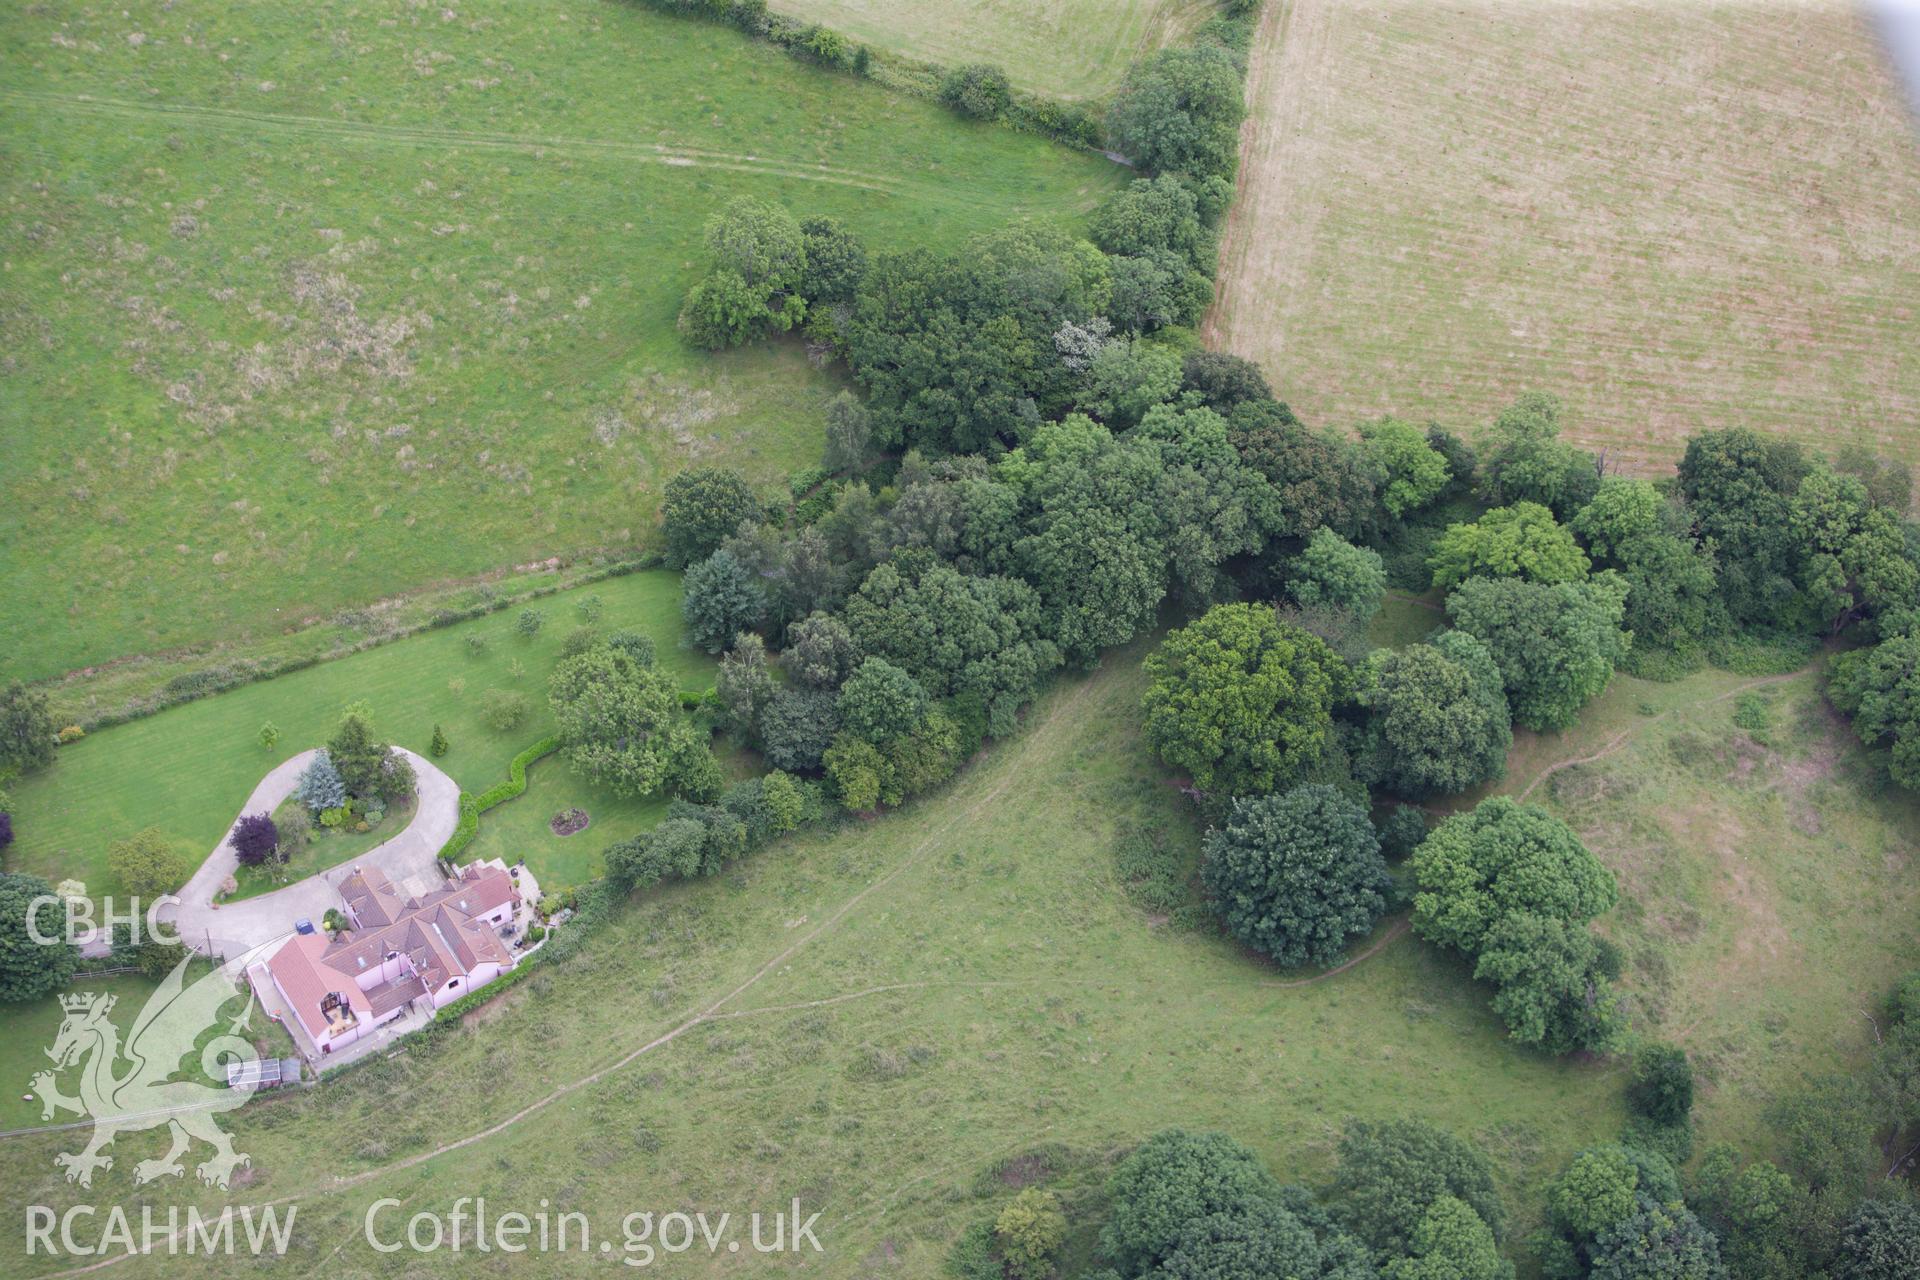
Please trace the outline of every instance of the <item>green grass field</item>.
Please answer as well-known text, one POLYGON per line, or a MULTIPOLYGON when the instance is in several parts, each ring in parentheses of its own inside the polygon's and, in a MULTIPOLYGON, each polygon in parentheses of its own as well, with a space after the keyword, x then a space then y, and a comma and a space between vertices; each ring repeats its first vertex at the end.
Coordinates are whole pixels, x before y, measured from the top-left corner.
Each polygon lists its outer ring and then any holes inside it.
MULTIPOLYGON (((25 1100, 27 1085, 35 1073, 52 1068, 44 1052, 54 1044, 64 1015, 58 995, 23 1005, 8 1005, 0 1022, 5 1032, 0 1042, 0 1130, 74 1121, 71 1113, 61 1112, 51 1122, 41 1120, 41 1102, 25 1100)), ((124 1038, 159 983, 135 973, 79 978, 68 989, 77 992, 100 991, 116 1001, 110 1017, 124 1038)), ((295 1052, 289 1033, 254 1007, 249 1014, 245 1033, 263 1057, 282 1057, 295 1052)), ((189 966, 185 980, 190 983, 208 974, 209 966, 197 961, 189 966)), ((247 1007, 244 992, 221 1012, 234 1017, 247 1007)), ((69 1073, 58 1081, 63 1092, 72 1097, 76 1090, 69 1073)), ((201 1079, 196 1058, 190 1072, 183 1070, 182 1078, 201 1079)), ((203 1036, 199 1044, 224 1031, 224 1024, 203 1036)), ((84 1143, 87 1131, 79 1128, 71 1133, 84 1143)))
POLYGON ((1100 97, 1117 87, 1130 63, 1144 54, 1176 41, 1219 11, 1218 0, 1042 0, 1038 3, 1015 3, 1008 0, 945 0, 941 3, 889 3, 885 0, 773 0, 773 10, 817 22, 880 48, 945 65, 985 62, 1001 65, 1016 86, 1071 100, 1100 97))
POLYGON ((1600 925, 1627 953, 1627 985, 1641 1031, 1686 1046, 1704 1082, 1700 1111, 1709 1134, 1765 1150, 1771 1140, 1764 1109, 1806 1070, 1863 1065, 1875 1034, 1865 1013, 1920 955, 1920 889, 1910 872, 1920 853, 1920 802, 1871 769, 1847 724, 1824 703, 1815 674, 1760 680, 1710 672, 1668 687, 1623 678, 1567 740, 1550 744, 1556 762, 1578 761, 1542 777, 1543 741, 1521 741, 1507 790, 1525 791, 1567 820, 1618 874, 1624 900, 1600 925), (1768 728, 1755 732, 1734 724, 1743 697, 1764 705, 1768 728))
MULTIPOLYGON (((278 761, 324 741, 346 705, 363 700, 373 706, 379 734, 424 755, 435 723, 444 727, 453 749, 437 762, 467 791, 478 792, 505 777, 512 755, 551 731, 545 683, 564 638, 581 623, 580 602, 596 595, 604 608, 599 628, 636 627, 654 637, 659 660, 688 690, 710 685, 715 666, 707 656, 682 644, 678 574, 655 571, 620 577, 554 595, 537 604, 548 621, 532 641, 515 634, 516 609, 429 632, 107 729, 62 749, 53 765, 14 784, 16 841, 7 853, 7 869, 83 879, 95 898, 117 891, 104 859, 111 842, 145 826, 158 826, 198 865, 222 836, 259 779, 278 761), (522 726, 502 734, 483 725, 477 712, 483 693, 492 688, 518 689, 529 696, 534 711, 522 726), (275 724, 283 735, 270 753, 256 738, 265 721, 275 724), (468 637, 481 637, 484 648, 475 654, 468 637)), ((514 861, 525 855, 547 887, 556 888, 594 875, 601 848, 652 823, 665 803, 621 799, 582 784, 559 759, 536 765, 528 793, 485 816, 473 853, 514 861), (594 827, 562 842, 543 830, 555 809, 574 804, 589 810, 594 827), (532 822, 535 805, 550 806, 532 822)))
MULTIPOLYGON (((1342 1117, 1418 1115, 1472 1133, 1496 1157, 1522 1239, 1539 1214, 1530 1192, 1577 1147, 1618 1132, 1623 1062, 1554 1060, 1511 1046, 1464 967, 1387 924, 1354 967, 1330 976, 1272 971, 1208 931, 1183 931, 1143 914, 1116 880, 1113 845, 1124 826, 1151 823, 1191 850, 1195 823, 1137 737, 1138 647, 1045 695, 1018 736, 991 749, 944 793, 889 816, 776 844, 724 876, 647 895, 582 953, 480 1011, 452 1040, 369 1068, 321 1091, 249 1110, 237 1141, 255 1160, 247 1201, 286 1197, 300 1205, 299 1263, 388 1273, 358 1234, 365 1207, 381 1195, 444 1213, 455 1195, 483 1195, 496 1207, 545 1199, 608 1225, 634 1209, 770 1209, 796 1195, 823 1212, 826 1273, 935 1275, 952 1238, 1012 1193, 988 1172, 1007 1158, 1050 1147, 1078 1204, 1123 1147, 1166 1125, 1221 1128, 1252 1144, 1287 1179, 1323 1174, 1342 1117)), ((1565 769, 1533 792, 1573 820, 1624 881, 1627 901, 1603 926, 1626 945, 1640 1026, 1690 1044, 1707 1071, 1699 1138, 1755 1138, 1759 1107, 1804 1071, 1854 1063, 1870 1041, 1856 1009, 1914 948, 1913 804, 1881 800, 1866 784, 1857 747, 1809 718, 1811 675, 1760 686, 1776 702, 1777 754, 1731 780, 1709 750, 1676 769, 1670 740, 1683 733, 1730 746, 1729 769, 1749 754, 1727 731, 1740 679, 1712 673, 1666 687, 1623 681, 1576 733, 1520 746, 1508 786, 1523 790, 1551 760, 1580 759, 1632 731, 1592 774, 1565 769), (1831 768, 1796 795, 1772 784, 1818 760, 1831 768), (1826 824, 1822 841, 1778 831, 1795 815, 1826 824), (1623 799, 1668 835, 1618 825, 1623 799), (1729 845, 1699 826, 1705 806, 1739 838, 1729 845)), ((49 1138, 25 1138, 1 1175, 8 1201, 66 1204, 49 1138)), ((451 1274, 467 1260, 405 1255, 406 1274, 451 1274)), ((670 1270, 715 1275, 729 1268, 691 1253, 670 1270)), ((133 1262, 130 1275, 162 1274, 164 1262, 133 1262)))
POLYGON ((875 248, 938 245, 1024 217, 1076 220, 1123 178, 1117 166, 804 65, 730 30, 595 0, 525 6, 485 0, 440 10, 400 2, 195 7, 137 0, 107 9, 65 2, 9 9, 0 20, 0 337, 7 394, 0 398, 0 677, 39 678, 128 654, 267 636, 411 589, 554 556, 646 541, 664 477, 692 461, 730 462, 767 486, 818 457, 825 400, 839 388, 793 341, 714 358, 685 349, 672 328, 680 297, 702 268, 699 234, 707 214, 738 193, 842 218, 875 248))

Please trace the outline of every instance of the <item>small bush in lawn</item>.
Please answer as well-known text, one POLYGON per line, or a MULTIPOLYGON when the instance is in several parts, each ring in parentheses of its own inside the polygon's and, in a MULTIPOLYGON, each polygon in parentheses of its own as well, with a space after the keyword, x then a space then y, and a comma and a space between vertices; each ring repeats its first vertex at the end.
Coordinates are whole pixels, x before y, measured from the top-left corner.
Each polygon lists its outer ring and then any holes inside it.
POLYGON ((439 724, 435 724, 429 746, 430 755, 435 758, 444 757, 451 747, 444 731, 439 724))
POLYGON ((480 715, 483 722, 496 732, 508 732, 520 726, 529 714, 531 703, 527 695, 519 691, 495 688, 487 691, 482 695, 480 703, 480 715))
POLYGON ((1743 694, 1737 701, 1735 713, 1733 718, 1735 725, 1751 734, 1763 734, 1769 726, 1769 711, 1766 701, 1757 694, 1743 694))
POLYGON ((488 647, 488 641, 482 633, 472 632, 467 635, 464 642, 469 656, 477 657, 485 653, 488 647))
POLYGON ((271 751, 280 739, 281 733, 277 726, 270 721, 262 724, 258 732, 258 742, 263 749, 271 751))
POLYGON ((157 828, 147 828, 112 844, 108 851, 108 864, 123 892, 137 898, 150 898, 177 891, 186 880, 192 869, 183 855, 157 828))
POLYGON ((516 633, 523 638, 530 640, 538 634, 544 623, 544 614, 534 608, 525 608, 520 612, 515 621, 514 626, 516 633))

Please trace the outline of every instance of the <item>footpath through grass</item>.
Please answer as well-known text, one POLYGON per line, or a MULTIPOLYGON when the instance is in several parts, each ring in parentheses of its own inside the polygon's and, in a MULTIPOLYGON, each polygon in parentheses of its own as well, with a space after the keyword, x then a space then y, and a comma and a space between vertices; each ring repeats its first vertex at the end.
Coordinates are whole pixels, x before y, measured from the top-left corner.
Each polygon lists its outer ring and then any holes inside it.
MULTIPOLYGON (((436 723, 446 731, 452 750, 436 762, 466 791, 479 792, 505 777, 512 756, 553 729, 546 703, 546 682, 567 634, 583 623, 582 602, 600 600, 600 630, 634 627, 654 637, 659 662, 688 690, 711 685, 715 663, 683 643, 678 574, 653 570, 562 592, 537 603, 546 623, 531 640, 516 633, 517 609, 433 631, 107 729, 61 749, 53 765, 13 785, 15 838, 4 865, 47 877, 83 879, 94 898, 118 891, 105 862, 110 843, 146 826, 158 826, 197 866, 224 834, 260 778, 279 761, 325 741, 346 705, 363 700, 373 707, 376 731, 385 739, 425 756, 436 723), (483 697, 492 689, 519 692, 531 708, 523 724, 505 733, 488 728, 479 715, 483 697), (259 746, 258 731, 268 721, 281 730, 271 752, 259 746)), ((656 819, 665 804, 622 799, 572 779, 566 764, 554 758, 536 767, 528 794, 486 816, 472 855, 528 859, 543 883, 556 888, 591 876, 604 843, 636 832, 656 819), (527 828, 512 842, 495 839, 491 825, 547 803, 588 808, 595 827, 564 842, 527 828), (548 847, 564 854, 558 863, 543 860, 548 847), (568 781, 543 794, 556 774, 568 781)), ((316 836, 315 855, 334 847, 316 836)), ((390 818, 385 839, 401 830, 390 818)))
POLYGON ((40 678, 114 657, 215 641, 236 645, 424 585, 569 553, 648 541, 664 479, 692 462, 730 463, 769 487, 817 459, 836 376, 813 368, 797 341, 715 357, 687 350, 673 329, 681 296, 703 268, 700 232, 709 213, 741 193, 842 219, 874 249, 945 245, 1023 217, 1077 222, 1126 176, 1117 165, 807 66, 733 31, 599 0, 323 3, 207 6, 135 0, 105 8, 58 0, 0 14, 0 344, 7 351, 0 431, 0 677, 40 678))
MULTIPOLYGON (((866 1262, 892 1256, 904 1275, 936 1275, 950 1239, 1007 1188, 980 1180, 993 1161, 1050 1143, 1095 1161, 1167 1124, 1223 1128, 1251 1143, 1287 1177, 1322 1172, 1342 1116, 1415 1114, 1471 1129, 1496 1152, 1515 1187, 1620 1123, 1617 1066, 1554 1061, 1513 1049, 1460 967, 1404 938, 1343 975, 1301 986, 1217 937, 1154 925, 1116 880, 1113 848, 1123 824, 1154 823, 1189 850, 1198 832, 1138 740, 1139 648, 1044 696, 1021 733, 974 763, 948 791, 889 816, 774 845, 725 875, 653 894, 615 920, 578 958, 532 977, 443 1043, 369 1066, 328 1087, 242 1114, 237 1144, 255 1158, 249 1198, 296 1197, 301 1219, 291 1266, 381 1270, 359 1230, 369 1203, 389 1195, 416 1211, 484 1193, 490 1205, 548 1202, 586 1213, 606 1232, 637 1206, 784 1209, 793 1195, 820 1211, 828 1274, 858 1274, 866 1262), (493 1125, 597 1070, 606 1074, 475 1144, 423 1162, 416 1158, 493 1125)), ((58 1182, 47 1140, 27 1140, 0 1176, 6 1199, 62 1205, 76 1193, 58 1182)), ((447 1254, 407 1257, 410 1274, 456 1274, 471 1261, 447 1254)), ((676 1272, 706 1274, 727 1264, 692 1255, 674 1260, 676 1272)), ((160 1274, 164 1262, 136 1261, 128 1274, 160 1274)), ((245 1265, 214 1258, 216 1274, 245 1265)))
MULTIPOLYGON (((1208 930, 1182 931, 1137 907, 1115 874, 1115 845, 1127 828, 1150 824, 1190 859, 1199 833, 1138 737, 1139 646, 1043 696, 1022 732, 974 763, 948 790, 895 814, 776 844, 722 876, 645 895, 574 959, 532 976, 447 1039, 239 1116, 237 1145, 254 1156, 249 1200, 292 1198, 301 1216, 290 1265, 382 1271, 360 1232, 368 1204, 383 1196, 444 1213, 456 1195, 485 1195, 491 1207, 550 1205, 586 1213, 604 1236, 637 1207, 771 1212, 796 1196, 820 1212, 827 1273, 937 1275, 951 1239, 1014 1191, 987 1174, 1003 1160, 1036 1150, 1076 1171, 1070 1184, 1081 1203, 1117 1152, 1166 1125, 1222 1129, 1248 1142, 1289 1180, 1323 1175, 1342 1118, 1416 1115, 1471 1134, 1497 1159, 1520 1241, 1538 1222, 1537 1187, 1577 1148, 1620 1131, 1623 1062, 1554 1060, 1511 1045, 1465 967, 1405 933, 1334 976, 1272 971, 1208 930)), ((1687 1043, 1706 1072, 1699 1140, 1767 1139, 1755 1121, 1767 1098, 1806 1072, 1851 1065, 1869 1037, 1851 1011, 1914 947, 1913 804, 1878 797, 1851 742, 1819 725, 1810 674, 1769 685, 1769 745, 1757 753, 1730 726, 1739 678, 1710 673, 1669 687, 1623 681, 1594 724, 1559 743, 1574 758, 1612 742, 1615 698, 1644 730, 1587 776, 1565 769, 1552 802, 1621 876, 1627 900, 1602 926, 1626 947, 1639 1027, 1687 1043)), ((78 1196, 51 1165, 52 1138, 25 1138, 0 1171, 0 1197, 61 1206, 78 1196)), ((471 1258, 406 1255, 409 1275, 461 1274, 471 1258)), ((678 1275, 731 1271, 697 1252, 672 1261, 678 1275)), ((119 1165, 94 1197, 125 1195, 119 1165)), ((141 1260, 126 1275, 165 1275, 167 1263, 141 1260)), ((199 1196, 191 1186, 163 1190, 168 1203, 199 1196)), ((212 1271, 239 1275, 247 1265, 216 1258, 212 1271)), ((22 1275, 54 1269, 43 1259, 19 1261, 22 1275)))

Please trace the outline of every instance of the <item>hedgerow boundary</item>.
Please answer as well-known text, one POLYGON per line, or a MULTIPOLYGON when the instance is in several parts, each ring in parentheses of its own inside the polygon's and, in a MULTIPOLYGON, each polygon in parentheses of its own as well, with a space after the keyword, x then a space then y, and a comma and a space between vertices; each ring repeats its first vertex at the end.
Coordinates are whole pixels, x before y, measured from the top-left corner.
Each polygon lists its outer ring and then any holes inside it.
POLYGON ((549 736, 538 741, 514 756, 509 765, 509 777, 476 795, 462 791, 459 798, 459 817, 454 831, 436 857, 450 876, 453 862, 477 834, 479 817, 483 813, 523 794, 528 786, 527 770, 535 762, 558 750, 561 744, 557 737, 549 736))
MULTIPOLYGON (((317 646, 277 658, 236 658, 186 670, 150 692, 132 694, 102 710, 80 710, 71 703, 72 690, 93 676, 135 662, 168 662, 167 655, 147 655, 82 670, 41 683, 53 704, 54 718, 62 725, 76 724, 89 733, 123 724, 210 696, 296 672, 579 587, 657 568, 662 558, 656 550, 638 556, 591 564, 576 573, 558 572, 521 590, 497 591, 488 581, 462 586, 457 591, 478 590, 482 598, 469 604, 431 604, 432 594, 402 602, 423 611, 358 640, 317 646)), ((317 634, 340 624, 338 618, 316 623, 305 630, 317 634)), ((193 655, 175 655, 173 661, 193 661, 193 655)))
MULTIPOLYGON (((850 39, 821 25, 770 12, 764 0, 629 0, 661 13, 729 26, 752 38, 774 45, 800 61, 866 78, 903 94, 941 103, 941 86, 951 69, 940 64, 889 52, 850 39)), ((1071 147, 1093 151, 1101 150, 1101 128, 1097 105, 1070 104, 1032 91, 1015 91, 999 123, 1015 130, 1044 136, 1071 147)))
MULTIPOLYGON (((770 12, 765 0, 628 0, 658 12, 732 27, 750 38, 773 44, 798 60, 864 78, 901 93, 947 106, 943 85, 957 68, 884 50, 851 39, 820 24, 770 12)), ((1004 112, 989 121, 1017 131, 1038 135, 1076 149, 1103 152, 1121 164, 1127 161, 1104 148, 1104 97, 1074 104, 1029 90, 1010 90, 1004 112)), ((1221 25, 1222 42, 1244 48, 1259 7, 1258 0, 1221 0, 1221 14, 1210 21, 1221 25), (1233 31, 1245 31, 1236 42, 1233 31)))

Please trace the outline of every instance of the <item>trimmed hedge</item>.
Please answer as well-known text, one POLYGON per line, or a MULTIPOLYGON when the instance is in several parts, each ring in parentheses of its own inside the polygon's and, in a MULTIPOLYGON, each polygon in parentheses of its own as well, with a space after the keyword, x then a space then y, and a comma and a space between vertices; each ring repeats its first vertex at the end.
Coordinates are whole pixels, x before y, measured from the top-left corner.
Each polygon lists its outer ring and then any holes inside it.
POLYGON ((455 829, 436 857, 449 866, 476 835, 480 814, 524 793, 527 786, 527 769, 534 762, 559 749, 559 738, 550 736, 539 741, 516 755, 510 763, 509 777, 477 795, 462 792, 459 799, 459 818, 455 829))
POLYGON ((530 764, 558 749, 560 745, 559 738, 550 736, 537 742, 514 757, 510 763, 509 778, 482 792, 476 801, 478 809, 483 812, 509 799, 515 798, 524 793, 527 785, 526 770, 530 764))
POLYGON ((457 1022, 464 1014, 498 996, 524 980, 538 968, 542 950, 536 950, 522 956, 515 967, 501 974, 492 981, 439 1008, 434 1016, 434 1023, 441 1025, 457 1022))

